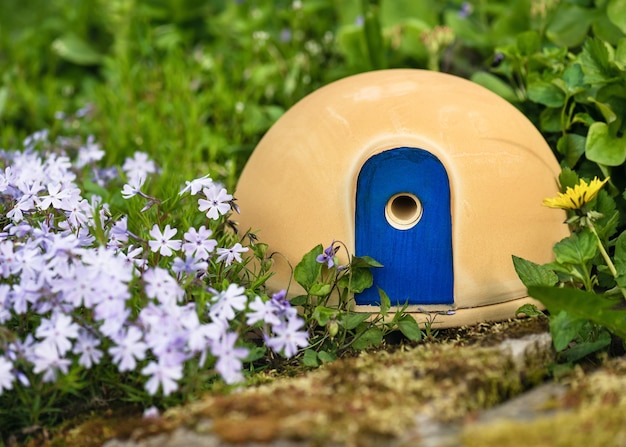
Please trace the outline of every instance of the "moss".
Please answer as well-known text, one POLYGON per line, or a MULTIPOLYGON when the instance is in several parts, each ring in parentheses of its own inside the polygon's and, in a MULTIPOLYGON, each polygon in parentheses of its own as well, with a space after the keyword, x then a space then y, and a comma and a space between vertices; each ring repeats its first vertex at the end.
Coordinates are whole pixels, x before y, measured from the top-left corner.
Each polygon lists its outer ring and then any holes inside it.
POLYGON ((626 357, 609 360, 601 370, 588 374, 583 373, 580 368, 570 378, 571 388, 558 402, 553 403, 556 409, 561 410, 551 417, 546 417, 529 422, 504 421, 487 425, 466 426, 462 434, 462 442, 466 447, 493 445, 501 447, 518 446, 523 439, 523 445, 532 445, 536 447, 544 447, 582 445, 589 447, 603 447, 623 444, 626 437, 626 396, 623 391, 626 387, 626 357))
POLYGON ((195 402, 168 410, 158 420, 143 420, 139 418, 96 417, 72 430, 66 430, 55 438, 66 445, 98 445, 110 438, 139 440, 183 426, 199 433, 210 432, 231 443, 266 442, 279 438, 306 439, 309 443, 325 445, 331 442, 362 445, 380 445, 382 439, 397 437, 415 426, 416 417, 420 414, 442 421, 459 421, 478 410, 492 406, 543 380, 550 360, 543 354, 533 356, 525 362, 515 363, 502 350, 486 340, 492 337, 501 340, 512 333, 520 335, 545 331, 545 326, 532 319, 526 319, 460 329, 441 331, 436 342, 413 346, 399 345, 330 363, 314 371, 294 370, 292 365, 283 371, 264 372, 255 376, 254 385, 226 394, 216 391, 195 402))
POLYGON ((545 364, 541 366, 543 374, 525 374, 500 349, 493 347, 464 347, 452 342, 424 345, 391 353, 383 351, 332 363, 319 370, 298 378, 278 381, 228 396, 209 397, 201 404, 197 405, 187 423, 192 427, 200 421, 208 419, 212 421, 212 431, 228 442, 266 442, 275 438, 306 439, 324 443, 331 442, 364 445, 377 445, 379 439, 399 436, 414 426, 417 413, 425 414, 442 421, 460 420, 478 409, 492 406, 520 392, 531 384, 527 382, 527 377, 543 377, 546 373, 545 364))

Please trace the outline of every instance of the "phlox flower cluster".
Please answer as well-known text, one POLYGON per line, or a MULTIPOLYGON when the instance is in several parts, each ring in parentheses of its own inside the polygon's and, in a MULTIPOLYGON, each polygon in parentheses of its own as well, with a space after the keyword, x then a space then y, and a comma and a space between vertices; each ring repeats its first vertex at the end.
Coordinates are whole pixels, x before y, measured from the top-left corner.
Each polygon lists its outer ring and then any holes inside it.
MULTIPOLYGON (((87 370, 101 366, 115 367, 119 373, 134 373, 143 376, 147 393, 168 395, 178 389, 188 361, 197 361, 201 367, 215 370, 228 384, 243 380, 242 368, 251 348, 242 340, 241 332, 255 325, 263 328, 267 347, 289 358, 308 343, 304 323, 281 292, 270 298, 259 296, 232 282, 219 291, 210 288, 211 269, 224 269, 242 261, 242 254, 249 250, 239 242, 219 247, 230 239, 211 230, 211 223, 227 217, 231 210, 233 197, 207 176, 187 182, 180 195, 201 196, 191 205, 206 217, 205 224, 180 231, 171 223, 157 223, 134 234, 127 229, 133 217, 126 215, 114 218, 109 206, 98 196, 85 197, 78 185, 87 168, 100 160, 104 153, 92 138, 71 157, 44 132, 28 137, 23 151, 0 151, 0 395, 17 387, 29 387, 34 381, 51 382, 76 369, 87 370), (189 283, 209 294, 208 302, 198 303, 191 299, 189 283), (242 330, 240 321, 246 321, 248 326, 242 330)), ((121 190, 127 200, 155 199, 140 191, 146 179, 159 173, 157 166, 145 153, 137 153, 124 163, 121 170, 127 182, 121 190)))

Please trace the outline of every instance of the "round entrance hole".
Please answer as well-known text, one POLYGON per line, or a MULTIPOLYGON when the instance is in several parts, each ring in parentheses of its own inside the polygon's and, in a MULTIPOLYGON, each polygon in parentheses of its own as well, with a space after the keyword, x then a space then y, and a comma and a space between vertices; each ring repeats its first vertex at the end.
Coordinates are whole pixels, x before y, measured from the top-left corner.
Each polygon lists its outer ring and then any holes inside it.
POLYGON ((393 227, 400 230, 407 230, 415 226, 419 221, 423 213, 423 209, 420 200, 414 195, 410 193, 398 193, 391 197, 387 202, 385 209, 385 216, 389 224, 393 227))

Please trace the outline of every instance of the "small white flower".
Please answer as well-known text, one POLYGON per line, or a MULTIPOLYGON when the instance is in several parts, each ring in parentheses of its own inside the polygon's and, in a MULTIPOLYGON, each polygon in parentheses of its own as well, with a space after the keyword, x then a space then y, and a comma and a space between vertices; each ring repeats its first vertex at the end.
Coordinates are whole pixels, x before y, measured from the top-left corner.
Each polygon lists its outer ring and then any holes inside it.
POLYGON ((233 199, 232 195, 228 194, 225 188, 219 188, 214 185, 209 188, 204 188, 203 193, 207 199, 198 199, 199 210, 202 212, 206 212, 207 217, 214 220, 218 219, 220 215, 224 215, 230 211, 231 207, 229 202, 233 199))

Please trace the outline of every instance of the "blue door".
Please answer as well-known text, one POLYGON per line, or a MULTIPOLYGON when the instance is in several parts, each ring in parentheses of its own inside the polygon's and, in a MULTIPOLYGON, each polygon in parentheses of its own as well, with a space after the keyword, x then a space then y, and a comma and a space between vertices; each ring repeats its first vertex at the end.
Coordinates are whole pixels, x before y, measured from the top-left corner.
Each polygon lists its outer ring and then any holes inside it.
POLYGON ((384 290, 390 298, 393 306, 407 303, 415 305, 442 304, 453 304, 453 272, 450 193, 449 179, 442 163, 433 154, 421 149, 403 147, 382 152, 368 159, 359 173, 356 195, 355 238, 356 256, 371 256, 385 267, 373 269, 374 286, 357 295, 355 299, 358 305, 375 305, 380 303, 378 288, 384 290))

